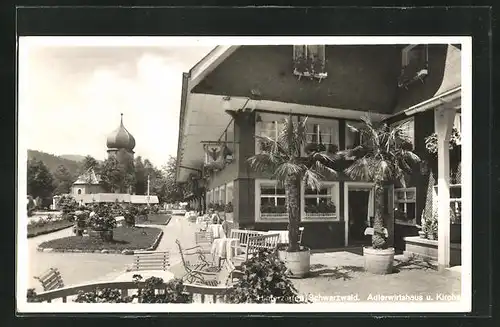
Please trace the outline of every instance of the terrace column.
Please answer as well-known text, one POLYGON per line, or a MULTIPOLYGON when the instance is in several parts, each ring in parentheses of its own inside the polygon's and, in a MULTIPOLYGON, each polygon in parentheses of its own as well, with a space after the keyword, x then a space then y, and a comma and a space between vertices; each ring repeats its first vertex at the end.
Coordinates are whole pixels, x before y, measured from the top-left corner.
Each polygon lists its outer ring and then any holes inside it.
POLYGON ((450 180, 449 168, 450 164, 449 159, 449 143, 454 120, 456 112, 453 108, 442 107, 435 109, 435 127, 437 136, 438 154, 438 267, 440 272, 450 266, 450 194, 449 188, 450 180))

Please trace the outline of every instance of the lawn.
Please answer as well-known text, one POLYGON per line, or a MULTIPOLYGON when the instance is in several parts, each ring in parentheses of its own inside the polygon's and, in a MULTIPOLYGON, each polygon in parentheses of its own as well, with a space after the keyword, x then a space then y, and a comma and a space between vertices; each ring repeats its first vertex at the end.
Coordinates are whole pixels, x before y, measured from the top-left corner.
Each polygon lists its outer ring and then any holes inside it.
POLYGON ((147 225, 166 225, 169 223, 172 216, 169 214, 150 214, 147 216, 138 216, 136 220, 137 225, 138 224, 147 225))
POLYGON ((28 238, 33 237, 40 235, 46 234, 60 230, 71 226, 75 223, 65 220, 56 220, 58 221, 53 221, 45 223, 45 224, 40 226, 34 225, 28 225, 27 230, 28 234, 28 238))
POLYGON ((80 250, 83 252, 89 252, 99 250, 135 250, 146 249, 152 246, 162 231, 161 229, 148 227, 125 227, 121 226, 114 229, 113 242, 105 242, 99 239, 91 238, 87 236, 72 236, 53 240, 42 243, 38 246, 41 248, 52 248, 58 250, 80 250))

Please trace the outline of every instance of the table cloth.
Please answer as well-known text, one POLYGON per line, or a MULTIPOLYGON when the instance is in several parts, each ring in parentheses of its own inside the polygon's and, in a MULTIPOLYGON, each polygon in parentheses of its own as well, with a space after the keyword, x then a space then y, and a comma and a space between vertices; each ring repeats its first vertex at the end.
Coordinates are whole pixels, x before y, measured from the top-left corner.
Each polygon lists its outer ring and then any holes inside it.
POLYGON ((219 260, 224 259, 231 260, 237 254, 236 252, 239 247, 239 239, 235 238, 220 238, 218 239, 214 239, 211 250, 211 254, 214 258, 219 260))
POLYGON ((222 224, 209 224, 207 227, 207 231, 212 233, 214 239, 220 238, 224 238, 226 237, 222 224))

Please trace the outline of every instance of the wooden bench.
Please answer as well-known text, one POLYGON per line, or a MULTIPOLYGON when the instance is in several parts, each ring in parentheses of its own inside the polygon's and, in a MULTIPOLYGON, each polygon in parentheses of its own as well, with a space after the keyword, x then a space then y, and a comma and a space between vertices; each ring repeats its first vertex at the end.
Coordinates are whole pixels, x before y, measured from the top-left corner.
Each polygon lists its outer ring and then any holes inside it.
POLYGON ((64 287, 64 283, 62 279, 62 277, 58 269, 56 268, 51 268, 39 276, 35 276, 34 278, 40 281, 41 284, 44 291, 48 291, 57 289, 62 288, 64 287))
POLYGON ((238 254, 233 257, 232 260, 235 266, 238 267, 244 262, 246 262, 249 258, 257 253, 262 250, 267 250, 274 254, 276 253, 280 238, 280 234, 262 234, 264 235, 250 236, 247 245, 236 250, 244 253, 238 254))
POLYGON ((169 262, 170 257, 169 252, 140 252, 135 254, 134 259, 132 270, 138 271, 143 270, 159 270, 168 271, 170 267, 170 260, 169 262))
POLYGON ((248 230, 232 229, 230 233, 230 238, 234 238, 239 240, 240 246, 241 247, 246 247, 248 244, 250 238, 256 236, 265 235, 268 233, 266 232, 252 230, 248 230))

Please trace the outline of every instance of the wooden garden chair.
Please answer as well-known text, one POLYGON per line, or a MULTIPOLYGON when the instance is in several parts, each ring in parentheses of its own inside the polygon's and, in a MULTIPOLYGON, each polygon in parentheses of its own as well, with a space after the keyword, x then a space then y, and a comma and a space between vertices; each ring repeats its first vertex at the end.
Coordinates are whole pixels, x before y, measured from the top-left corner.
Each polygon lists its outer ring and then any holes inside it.
POLYGON ((216 286, 231 286, 238 275, 238 271, 235 268, 233 263, 229 260, 224 260, 224 263, 219 267, 206 267, 203 269, 197 271, 193 271, 190 276, 191 280, 190 282, 194 284, 198 284, 215 287, 216 286))
POLYGON ((181 245, 179 240, 175 240, 178 247, 181 258, 182 263, 186 273, 182 278, 184 280, 191 283, 195 280, 198 273, 204 270, 207 271, 216 271, 218 267, 214 266, 214 264, 209 262, 206 258, 205 254, 202 247, 198 245, 194 247, 183 249, 181 245))
POLYGON ((241 254, 236 254, 232 259, 235 266, 238 267, 244 262, 246 262, 248 259, 262 250, 266 250, 270 251, 273 255, 276 254, 278 245, 280 240, 280 234, 264 234, 250 237, 247 246, 240 250, 241 254))
POLYGON ((212 246, 213 240, 213 235, 211 232, 205 231, 198 231, 200 232, 195 232, 195 242, 197 246, 199 246, 203 249, 203 253, 205 254, 209 254, 212 246))
POLYGON ((56 268, 51 268, 39 276, 35 276, 34 278, 40 281, 41 284, 44 291, 49 291, 57 289, 64 287, 64 283, 62 279, 62 277, 58 269, 56 268))

